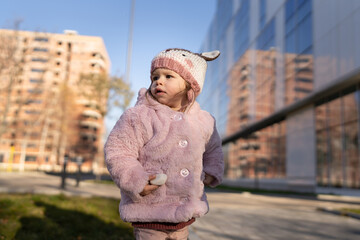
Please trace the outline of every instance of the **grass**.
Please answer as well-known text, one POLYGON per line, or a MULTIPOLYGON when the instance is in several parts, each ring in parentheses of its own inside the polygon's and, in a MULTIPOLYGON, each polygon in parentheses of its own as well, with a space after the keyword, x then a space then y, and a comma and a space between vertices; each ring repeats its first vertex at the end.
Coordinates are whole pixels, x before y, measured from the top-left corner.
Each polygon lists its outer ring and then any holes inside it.
POLYGON ((0 240, 5 239, 24 239, 28 240, 37 239, 74 239, 78 240, 95 239, 134 239, 131 225, 122 221, 119 216, 118 211, 119 200, 99 198, 68 197, 64 195, 60 195, 50 196, 46 195, 16 194, 0 194, 0 240))
POLYGON ((339 210, 342 212, 348 213, 359 214, 360 216, 360 208, 356 209, 353 209, 346 208, 339 210))

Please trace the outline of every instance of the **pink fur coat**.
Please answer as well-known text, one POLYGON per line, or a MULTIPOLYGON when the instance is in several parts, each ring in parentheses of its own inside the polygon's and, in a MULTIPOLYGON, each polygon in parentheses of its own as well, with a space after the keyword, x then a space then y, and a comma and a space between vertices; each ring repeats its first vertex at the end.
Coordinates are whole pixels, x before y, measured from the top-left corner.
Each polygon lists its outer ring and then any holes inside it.
POLYGON ((124 221, 133 222, 182 222, 187 221, 193 217, 200 217, 208 212, 208 204, 204 190, 203 180, 205 172, 216 179, 209 185, 213 187, 221 183, 224 167, 221 140, 215 126, 215 119, 208 113, 200 109, 199 103, 195 102, 189 111, 185 113, 174 111, 167 106, 159 103, 150 96, 146 96, 146 89, 141 89, 135 107, 128 109, 120 118, 111 132, 105 145, 105 158, 108 169, 114 181, 121 190, 120 215, 124 221), (140 195, 148 181, 149 176, 164 172, 168 177, 166 183, 150 194, 145 196, 140 195))

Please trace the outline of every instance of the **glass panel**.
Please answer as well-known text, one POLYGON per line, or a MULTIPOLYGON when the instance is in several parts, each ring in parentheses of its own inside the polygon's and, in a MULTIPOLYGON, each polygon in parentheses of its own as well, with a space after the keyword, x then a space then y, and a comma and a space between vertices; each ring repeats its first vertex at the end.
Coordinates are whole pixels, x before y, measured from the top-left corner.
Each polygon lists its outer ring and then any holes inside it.
POLYGON ((266 0, 262 0, 260 1, 259 12, 259 28, 260 30, 264 27, 266 19, 266 2, 267 4, 266 0))
POLYGON ((325 130, 321 130, 317 132, 317 139, 316 137, 317 143, 317 184, 320 186, 326 186, 328 183, 328 172, 329 168, 328 164, 327 153, 328 149, 327 148, 327 135, 326 128, 325 130))
POLYGON ((345 160, 344 164, 345 170, 345 179, 346 187, 353 188, 360 188, 359 167, 359 154, 358 131, 358 106, 356 96, 358 96, 354 93, 348 95, 343 98, 344 126, 345 156, 345 160))
MULTIPOLYGON (((358 113, 359 103, 358 92, 353 92, 340 98, 339 95, 331 98, 337 98, 332 101, 316 107, 316 128, 317 150, 317 182, 319 186, 323 186, 347 188, 360 188, 360 180, 359 135, 358 137, 359 130, 358 113)), ((344 92, 350 92, 356 89, 348 89, 344 92)))
POLYGON ((315 110, 316 124, 316 130, 321 130, 326 129, 327 125, 326 124, 327 115, 326 114, 327 109, 326 108, 326 104, 322 104, 324 105, 317 106, 315 110))
POLYGON ((340 126, 341 122, 341 103, 340 98, 338 98, 328 103, 328 123, 329 127, 331 127, 340 126))
POLYGON ((312 45, 312 19, 310 14, 299 26, 298 31, 298 52, 300 52, 300 53, 304 51, 312 45))
POLYGON ((229 165, 227 171, 228 175, 232 178, 253 178, 251 179, 260 178, 280 178, 285 177, 285 172, 286 168, 285 163, 286 150, 285 143, 286 145, 285 130, 285 122, 279 123, 261 130, 254 133, 246 139, 238 139, 235 144, 229 144, 228 153, 229 165))
POLYGON ((328 139, 327 132, 327 106, 328 105, 324 104, 323 105, 317 106, 315 110, 316 128, 316 136, 317 170, 317 184, 320 186, 326 186, 328 183, 329 166, 328 165, 328 153, 327 155, 328 149, 327 144, 328 139))
POLYGON ((345 126, 345 160, 346 160, 344 164, 345 170, 345 179, 346 187, 353 188, 358 188, 360 187, 359 170, 359 160, 358 137, 358 126, 357 122, 350 122, 352 123, 347 123, 345 126))
POLYGON ((342 145, 341 132, 341 128, 340 126, 336 126, 329 129, 330 131, 330 156, 329 160, 330 174, 330 182, 331 186, 336 187, 341 187, 343 186, 342 155, 342 145))
POLYGON ((338 98, 328 103, 328 123, 330 135, 330 147, 329 151, 330 155, 329 158, 330 166, 330 184, 335 187, 343 187, 342 160, 342 138, 341 127, 341 100, 342 99, 338 98))
POLYGON ((249 28, 249 18, 250 20, 249 13, 249 5, 248 1, 243 1, 239 11, 237 13, 235 17, 234 26, 235 24, 235 31, 234 38, 235 36, 234 42, 235 42, 234 46, 235 50, 234 59, 236 62, 240 56, 241 57, 245 52, 248 47, 249 43, 249 33, 250 35, 249 28))
POLYGON ((285 62, 285 104, 288 105, 302 99, 310 94, 313 89, 313 66, 312 43, 312 26, 311 1, 305 1, 301 2, 293 0, 289 0, 286 4, 285 14, 286 18, 285 25, 285 62))

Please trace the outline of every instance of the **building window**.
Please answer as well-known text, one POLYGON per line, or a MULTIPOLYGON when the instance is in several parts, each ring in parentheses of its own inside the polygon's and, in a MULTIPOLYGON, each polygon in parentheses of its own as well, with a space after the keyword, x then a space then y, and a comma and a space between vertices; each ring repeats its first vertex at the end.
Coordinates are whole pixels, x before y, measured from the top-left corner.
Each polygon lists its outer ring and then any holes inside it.
POLYGON ((28 93, 32 94, 36 94, 37 95, 42 93, 44 91, 41 89, 28 89, 28 93))
POLYGON ((42 100, 36 99, 31 99, 27 100, 25 104, 30 104, 34 103, 37 104, 41 104, 42 102, 42 100))
POLYGON ((43 58, 32 58, 32 61, 35 62, 44 62, 42 63, 48 62, 48 60, 43 58))
POLYGON ((32 68, 31 71, 34 72, 40 73, 44 73, 46 71, 44 69, 32 68))
POLYGON ((48 52, 48 49, 46 48, 41 48, 37 47, 33 49, 35 52, 48 52))
POLYGON ((37 115, 41 113, 41 111, 35 110, 25 110, 25 113, 31 115, 37 115))
POLYGON ((29 82, 30 81, 32 83, 42 83, 45 81, 42 79, 30 78, 29 82))
POLYGON ((37 157, 35 156, 27 155, 25 158, 25 162, 36 162, 37 157))
POLYGON ((28 143, 27 146, 29 148, 36 148, 37 146, 37 144, 32 143, 28 143))
POLYGON ((2 154, 0 154, 0 163, 4 162, 4 155, 2 154))
POLYGON ((42 42, 47 42, 50 40, 48 38, 44 37, 38 37, 34 38, 35 41, 42 42))

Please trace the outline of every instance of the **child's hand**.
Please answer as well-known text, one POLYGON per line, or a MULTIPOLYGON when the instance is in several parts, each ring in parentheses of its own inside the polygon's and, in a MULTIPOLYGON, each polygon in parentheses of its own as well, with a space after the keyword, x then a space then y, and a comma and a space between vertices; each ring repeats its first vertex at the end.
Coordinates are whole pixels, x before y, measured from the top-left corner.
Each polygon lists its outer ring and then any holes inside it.
POLYGON ((204 185, 209 186, 214 179, 216 179, 212 176, 206 173, 205 172, 205 177, 204 182, 203 180, 204 185))
POLYGON ((157 189, 158 188, 160 187, 157 185, 152 185, 151 186, 150 181, 156 178, 156 176, 155 175, 151 175, 150 177, 149 175, 149 181, 147 185, 145 186, 143 190, 140 194, 141 196, 145 196, 149 194, 153 191, 157 189))

